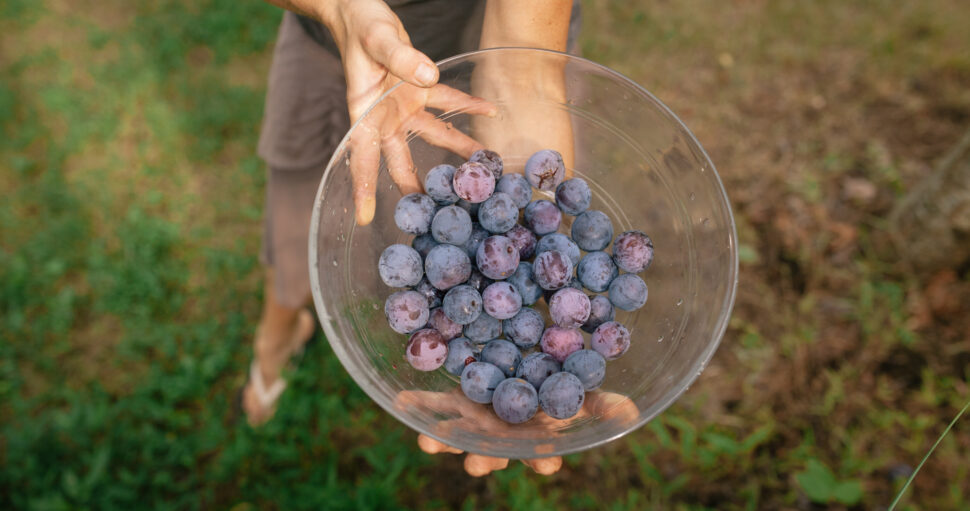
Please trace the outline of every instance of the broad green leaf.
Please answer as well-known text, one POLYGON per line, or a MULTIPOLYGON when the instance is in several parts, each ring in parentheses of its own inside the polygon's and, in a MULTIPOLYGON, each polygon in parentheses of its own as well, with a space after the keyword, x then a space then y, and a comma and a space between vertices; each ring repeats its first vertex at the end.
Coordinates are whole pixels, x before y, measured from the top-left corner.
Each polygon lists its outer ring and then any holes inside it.
POLYGON ((805 470, 795 475, 795 479, 809 498, 813 501, 819 503, 825 503, 830 501, 832 490, 836 483, 835 477, 829 468, 819 461, 813 459, 808 461, 805 470))
POLYGON ((863 492, 861 483, 857 480, 848 480, 837 483, 832 490, 831 495, 839 502, 849 506, 857 504, 862 498, 863 492))

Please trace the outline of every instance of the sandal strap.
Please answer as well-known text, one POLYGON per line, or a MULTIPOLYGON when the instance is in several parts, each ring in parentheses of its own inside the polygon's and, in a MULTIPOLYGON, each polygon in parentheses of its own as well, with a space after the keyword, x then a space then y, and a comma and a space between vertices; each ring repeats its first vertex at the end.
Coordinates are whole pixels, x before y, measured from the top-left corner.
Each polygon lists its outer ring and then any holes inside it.
POLYGON ((261 407, 266 408, 271 408, 276 402, 287 386, 286 381, 279 377, 268 389, 255 359, 250 368, 250 380, 253 386, 255 396, 261 407))

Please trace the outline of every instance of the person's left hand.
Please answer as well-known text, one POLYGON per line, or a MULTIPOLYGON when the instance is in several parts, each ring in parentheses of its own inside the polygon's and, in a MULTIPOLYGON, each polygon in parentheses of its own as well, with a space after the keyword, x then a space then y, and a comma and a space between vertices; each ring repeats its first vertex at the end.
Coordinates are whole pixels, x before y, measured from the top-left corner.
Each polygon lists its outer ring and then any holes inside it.
MULTIPOLYGON (((600 391, 587 392, 581 410, 571 419, 553 419, 540 409, 533 418, 525 423, 516 425, 506 423, 497 417, 489 406, 476 403, 469 399, 457 388, 450 392, 416 391, 402 391, 395 400, 395 407, 401 410, 414 406, 430 408, 436 413, 449 415, 453 418, 439 422, 433 433, 440 437, 447 437, 450 430, 456 428, 471 430, 487 430, 491 436, 512 436, 529 428, 538 430, 551 437, 573 422, 587 417, 596 416, 605 421, 633 422, 639 415, 639 410, 629 397, 618 394, 600 391)), ((470 453, 464 459, 464 468, 469 475, 479 477, 508 467, 509 459, 470 453)), ((559 471, 563 459, 559 456, 522 458, 522 462, 540 474, 549 475, 559 471)), ((462 454, 462 450, 450 446, 423 434, 418 435, 418 445, 425 452, 432 454, 445 453, 462 454)), ((540 456, 551 449, 551 444, 537 444, 531 454, 540 456)))

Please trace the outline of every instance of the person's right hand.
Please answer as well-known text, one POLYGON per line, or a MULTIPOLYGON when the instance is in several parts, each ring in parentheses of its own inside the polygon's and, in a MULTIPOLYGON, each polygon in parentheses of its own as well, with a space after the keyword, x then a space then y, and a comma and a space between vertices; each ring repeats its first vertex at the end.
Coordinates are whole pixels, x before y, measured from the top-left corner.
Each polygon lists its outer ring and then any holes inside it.
POLYGON ((340 50, 347 83, 347 97, 351 123, 356 123, 372 104, 400 81, 406 82, 372 111, 354 131, 350 141, 350 161, 357 223, 365 226, 374 218, 380 156, 383 152, 391 178, 403 194, 420 192, 422 188, 417 176, 406 140, 409 131, 419 132, 421 137, 431 144, 447 149, 465 158, 484 146, 426 111, 426 107, 447 111, 458 110, 471 114, 494 115, 496 110, 490 103, 437 83, 439 77, 437 67, 427 56, 412 47, 408 36, 399 20, 382 0, 334 0, 323 4, 320 17, 330 30, 340 50))

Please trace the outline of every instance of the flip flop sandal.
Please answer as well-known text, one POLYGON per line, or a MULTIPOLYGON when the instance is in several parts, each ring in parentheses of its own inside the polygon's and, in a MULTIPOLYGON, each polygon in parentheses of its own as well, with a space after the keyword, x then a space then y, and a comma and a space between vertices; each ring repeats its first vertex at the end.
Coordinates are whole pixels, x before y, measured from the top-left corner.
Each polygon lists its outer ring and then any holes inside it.
MULTIPOLYGON (((267 422, 275 413, 274 407, 288 385, 281 375, 270 387, 266 385, 255 358, 250 365, 249 377, 237 394, 236 405, 240 417, 247 416, 243 404, 245 390, 251 383, 259 409, 270 413, 269 418, 257 425, 267 422)), ((296 349, 291 356, 291 364, 294 360, 299 361, 304 356, 306 347, 317 339, 319 329, 313 316, 309 311, 305 310, 301 313, 310 314, 313 325, 313 332, 309 339, 296 349)))
POLYGON ((251 385, 258 404, 262 410, 268 411, 274 408, 279 398, 288 385, 283 378, 279 378, 271 385, 267 386, 264 381, 262 374, 255 359, 250 367, 249 381, 251 385))

